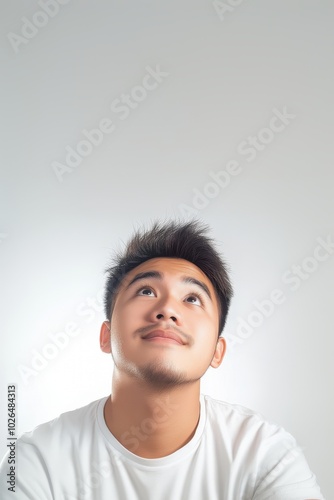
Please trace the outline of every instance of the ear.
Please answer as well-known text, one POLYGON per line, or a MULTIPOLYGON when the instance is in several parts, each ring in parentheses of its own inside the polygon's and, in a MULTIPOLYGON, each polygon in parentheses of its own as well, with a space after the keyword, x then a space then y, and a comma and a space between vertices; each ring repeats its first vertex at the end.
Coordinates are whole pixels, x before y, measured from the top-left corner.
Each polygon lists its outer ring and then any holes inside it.
POLYGON ((223 359, 226 351, 226 342, 224 338, 219 336, 216 347, 210 366, 214 368, 218 368, 222 362, 223 359))
POLYGON ((104 321, 101 326, 100 335, 100 347, 103 352, 107 353, 111 353, 110 336, 110 322, 108 321, 104 321))

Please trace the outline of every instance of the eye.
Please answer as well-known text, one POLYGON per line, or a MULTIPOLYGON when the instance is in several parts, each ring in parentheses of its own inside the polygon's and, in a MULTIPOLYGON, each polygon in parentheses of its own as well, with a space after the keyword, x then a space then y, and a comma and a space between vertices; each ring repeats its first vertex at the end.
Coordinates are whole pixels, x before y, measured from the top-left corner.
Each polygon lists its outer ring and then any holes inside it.
POLYGON ((192 304, 197 305, 202 305, 203 303, 202 296, 201 294, 196 292, 189 295, 186 300, 189 301, 190 298, 192 304))
POLYGON ((137 295, 146 296, 153 296, 154 292, 152 288, 149 286, 145 285, 138 289, 136 292, 137 295))

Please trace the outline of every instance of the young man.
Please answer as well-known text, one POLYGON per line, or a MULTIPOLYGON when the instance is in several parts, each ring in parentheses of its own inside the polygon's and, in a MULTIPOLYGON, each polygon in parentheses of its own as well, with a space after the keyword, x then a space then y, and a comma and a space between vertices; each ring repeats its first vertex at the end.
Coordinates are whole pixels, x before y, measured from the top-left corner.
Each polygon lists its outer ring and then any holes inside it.
POLYGON ((302 500, 323 498, 303 455, 292 436, 276 425, 265 421, 262 416, 246 408, 216 400, 200 393, 200 380, 209 366, 216 368, 221 364, 226 350, 225 340, 221 335, 226 319, 233 290, 225 266, 206 233, 207 228, 196 221, 186 223, 155 223, 150 230, 136 233, 108 271, 105 296, 106 318, 101 327, 100 342, 102 351, 111 355, 114 363, 111 395, 68 413, 21 436, 17 443, 18 462, 15 494, 8 490, 6 482, 7 461, 5 456, 2 466, 1 499, 36 500, 248 500, 302 500))

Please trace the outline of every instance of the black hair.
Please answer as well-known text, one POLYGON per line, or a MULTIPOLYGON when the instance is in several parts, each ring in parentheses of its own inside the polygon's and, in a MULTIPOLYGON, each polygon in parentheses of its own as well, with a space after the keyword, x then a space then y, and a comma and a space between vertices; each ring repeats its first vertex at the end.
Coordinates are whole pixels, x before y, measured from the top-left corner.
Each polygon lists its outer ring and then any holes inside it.
POLYGON ((196 265, 207 277, 211 281, 217 296, 219 307, 219 336, 225 324, 233 292, 226 264, 214 247, 212 239, 206 236, 209 227, 196 219, 189 222, 181 222, 171 221, 163 223, 155 221, 150 230, 137 230, 126 246, 125 250, 117 253, 112 266, 106 269, 107 276, 104 301, 106 318, 110 321, 116 296, 123 278, 133 269, 149 259, 166 257, 184 259, 196 265))

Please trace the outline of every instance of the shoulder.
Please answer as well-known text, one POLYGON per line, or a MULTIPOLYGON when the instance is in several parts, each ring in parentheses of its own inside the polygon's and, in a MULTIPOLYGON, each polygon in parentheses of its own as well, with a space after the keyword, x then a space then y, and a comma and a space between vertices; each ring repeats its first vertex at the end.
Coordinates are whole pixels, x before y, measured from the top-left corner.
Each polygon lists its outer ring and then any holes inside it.
POLYGON ((214 416, 222 418, 228 422, 232 423, 240 421, 249 421, 253 423, 259 423, 267 422, 266 418, 261 413, 244 406, 216 399, 208 395, 202 394, 203 398, 205 402, 207 414, 211 416, 214 416))
POLYGON ((223 450, 229 458, 232 468, 239 473, 241 478, 248 476, 255 494, 252 498, 275 498, 280 499, 323 498, 315 476, 310 469, 302 449, 297 443, 295 438, 281 426, 269 421, 260 413, 242 406, 213 399, 209 396, 204 396, 207 418, 207 430, 209 437, 211 434, 211 448, 217 446, 223 450))
POLYGON ((54 444, 60 443, 61 436, 61 446, 65 446, 67 441, 79 439, 82 434, 87 434, 88 428, 93 428, 96 421, 99 408, 107 398, 105 397, 94 401, 84 406, 61 414, 53 420, 40 424, 30 431, 21 434, 18 440, 18 445, 23 445, 23 443, 46 447, 47 448, 54 444))
POLYGON ((264 443, 268 444, 269 440, 273 445, 276 443, 284 443, 285 447, 289 448, 296 445, 295 439, 281 426, 274 422, 269 421, 263 414, 243 406, 215 399, 207 395, 203 395, 205 403, 207 419, 207 424, 211 427, 218 433, 223 434, 224 438, 232 441, 237 439, 239 443, 242 438, 247 439, 251 447, 255 442, 258 448, 264 443))

